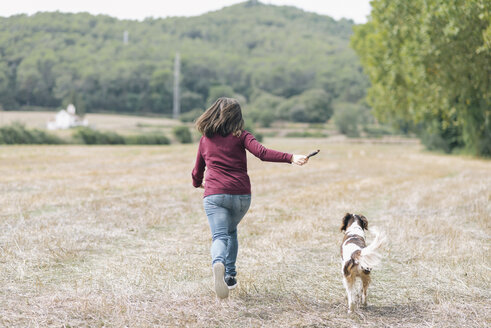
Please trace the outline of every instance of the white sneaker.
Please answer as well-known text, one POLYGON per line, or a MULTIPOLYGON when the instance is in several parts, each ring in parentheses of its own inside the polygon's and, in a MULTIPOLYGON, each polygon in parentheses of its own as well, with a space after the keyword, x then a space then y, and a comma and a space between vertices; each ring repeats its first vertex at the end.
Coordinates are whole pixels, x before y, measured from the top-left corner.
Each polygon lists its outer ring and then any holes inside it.
POLYGON ((223 264, 224 263, 218 262, 213 265, 213 273, 214 277, 215 291, 218 297, 222 299, 223 299, 227 298, 229 294, 229 290, 227 284, 226 284, 224 279, 225 275, 225 268, 223 264))

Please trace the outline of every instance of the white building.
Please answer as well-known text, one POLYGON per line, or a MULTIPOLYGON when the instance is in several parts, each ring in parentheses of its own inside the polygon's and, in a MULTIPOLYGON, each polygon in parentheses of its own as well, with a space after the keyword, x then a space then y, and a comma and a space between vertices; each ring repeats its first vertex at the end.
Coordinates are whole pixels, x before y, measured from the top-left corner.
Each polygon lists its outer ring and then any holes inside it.
POLYGON ((69 104, 66 110, 62 109, 56 115, 54 121, 49 121, 47 124, 47 130, 68 129, 73 127, 82 126, 88 126, 88 122, 87 119, 83 119, 76 115, 76 110, 74 104, 69 104))

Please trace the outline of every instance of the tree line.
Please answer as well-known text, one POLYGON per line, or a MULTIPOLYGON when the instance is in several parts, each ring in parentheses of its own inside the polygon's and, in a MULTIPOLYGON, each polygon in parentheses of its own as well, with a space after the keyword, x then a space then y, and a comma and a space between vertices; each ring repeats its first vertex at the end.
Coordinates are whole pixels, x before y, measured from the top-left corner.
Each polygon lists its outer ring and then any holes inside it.
POLYGON ((0 19, 0 105, 7 110, 37 107, 56 108, 73 102, 79 112, 111 111, 128 113, 169 115, 172 111, 173 77, 173 63, 175 54, 179 51, 181 59, 181 111, 192 118, 219 96, 237 97, 244 105, 250 117, 266 125, 277 119, 306 122, 324 122, 332 116, 334 103, 348 103, 356 105, 362 102, 368 83, 355 52, 349 47, 349 39, 352 34, 353 21, 343 19, 338 21, 326 16, 309 13, 293 7, 265 5, 255 1, 249 1, 196 17, 149 18, 142 21, 122 20, 102 15, 53 13, 38 13, 32 16, 18 15, 0 19), (128 43, 123 40, 124 32, 128 31, 128 43))

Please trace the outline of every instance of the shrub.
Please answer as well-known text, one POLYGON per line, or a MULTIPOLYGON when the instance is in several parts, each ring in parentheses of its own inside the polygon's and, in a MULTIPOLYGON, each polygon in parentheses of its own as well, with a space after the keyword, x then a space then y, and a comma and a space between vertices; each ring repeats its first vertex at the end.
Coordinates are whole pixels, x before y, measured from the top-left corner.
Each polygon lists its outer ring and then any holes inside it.
POLYGON ((84 144, 90 145, 101 144, 112 144, 110 145, 119 144, 125 144, 125 139, 120 135, 114 132, 103 132, 95 130, 90 128, 82 127, 77 129, 73 135, 74 139, 84 144))
POLYGON ((276 117, 274 113, 271 109, 260 109, 253 107, 247 109, 247 111, 246 116, 252 120, 252 121, 257 122, 263 127, 270 127, 273 122, 275 121, 276 117))
POLYGON ((125 137, 126 144, 131 145, 165 145, 170 144, 170 140, 166 136, 161 134, 154 133, 152 134, 133 135, 125 137))
POLYGON ((334 121, 337 128, 340 133, 345 135, 349 137, 359 137, 358 125, 360 122, 360 114, 358 108, 354 105, 348 104, 342 108, 337 108, 334 117, 334 121))
POLYGON ((188 112, 181 114, 180 117, 181 122, 194 122, 200 115, 204 113, 204 110, 200 108, 196 108, 188 112))
POLYGON ((484 125, 484 130, 482 134, 482 138, 478 140, 477 147, 478 153, 482 155, 482 156, 491 157, 491 113, 487 112, 484 125))
POLYGON ((331 96, 323 90, 313 89, 314 90, 309 90, 301 94, 290 98, 282 102, 278 107, 278 118, 285 119, 296 122, 323 123, 329 120, 333 114, 333 110, 331 102, 331 96))
POLYGON ((446 153, 450 153, 455 150, 463 148, 464 144, 462 141, 462 134, 459 126, 445 126, 442 120, 436 119, 425 122, 419 134, 422 142, 428 150, 441 150, 446 153))
POLYGON ((271 111, 262 111, 258 116, 258 122, 264 127, 270 127, 273 122, 275 121, 275 117, 273 112, 271 111))
POLYGON ((0 144, 62 144, 65 142, 58 137, 54 135, 38 129, 29 129, 25 127, 22 123, 15 122, 8 126, 0 127, 0 144))
POLYGON ((252 123, 250 120, 245 120, 244 130, 248 131, 249 132, 255 137, 258 142, 262 142, 263 140, 263 135, 260 133, 256 133, 252 123))
POLYGON ((264 127, 269 127, 275 120, 279 118, 277 113, 276 113, 278 105, 284 101, 284 98, 266 93, 256 93, 251 96, 252 101, 251 105, 243 106, 244 112, 245 117, 259 123, 264 127))
POLYGON ((223 97, 227 97, 231 98, 235 97, 235 93, 232 87, 227 85, 217 85, 209 88, 209 95, 207 99, 206 104, 207 106, 211 106, 218 98, 223 97))
POLYGON ((321 89, 312 89, 304 92, 301 97, 306 107, 308 116, 308 122, 315 123, 322 123, 327 121, 331 118, 333 114, 332 99, 331 95, 321 89))
POLYGON ((202 95, 201 94, 189 91, 185 91, 181 94, 180 98, 181 102, 181 109, 182 113, 186 113, 196 108, 201 107, 205 105, 205 102, 202 95))
POLYGON ((308 112, 306 107, 304 104, 298 103, 300 104, 295 104, 290 110, 290 117, 291 121, 296 122, 309 122, 308 112))
POLYGON ((306 131, 294 131, 286 134, 286 137, 297 138, 324 138, 328 136, 328 135, 323 133, 319 131, 312 132, 306 131))
POLYGON ((385 125, 363 125, 363 130, 369 138, 370 137, 379 138, 385 135, 389 135, 394 134, 394 133, 393 129, 389 126, 385 125))
POLYGON ((191 133, 188 127, 186 126, 178 126, 173 129, 173 133, 176 138, 179 142, 184 144, 186 143, 190 143, 192 142, 192 138, 191 133))
POLYGON ((161 145, 170 144, 170 140, 165 135, 156 133, 135 135, 126 136, 122 136, 114 132, 103 132, 88 128, 78 128, 73 135, 74 142, 90 145, 116 145, 120 144, 137 145, 161 145))
MULTIPOLYGON (((84 127, 76 129, 72 136, 74 143, 91 145, 100 144, 107 144, 111 145, 120 144, 152 144, 159 145, 170 144, 170 140, 164 135, 158 133, 129 136, 125 137, 113 132, 102 132, 84 127)), ((20 123, 12 123, 12 125, 0 127, 0 144, 65 144, 67 142, 57 136, 38 129, 29 129, 20 123)))

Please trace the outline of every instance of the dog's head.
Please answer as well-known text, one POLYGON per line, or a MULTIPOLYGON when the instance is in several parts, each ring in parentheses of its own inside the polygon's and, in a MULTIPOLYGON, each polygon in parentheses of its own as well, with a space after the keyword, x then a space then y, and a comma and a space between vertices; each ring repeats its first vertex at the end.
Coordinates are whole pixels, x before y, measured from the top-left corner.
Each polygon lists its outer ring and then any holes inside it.
POLYGON ((356 222, 363 230, 367 230, 368 228, 368 222, 366 218, 362 215, 353 214, 349 213, 346 213, 342 220, 342 225, 340 229, 344 233, 352 224, 356 222))

